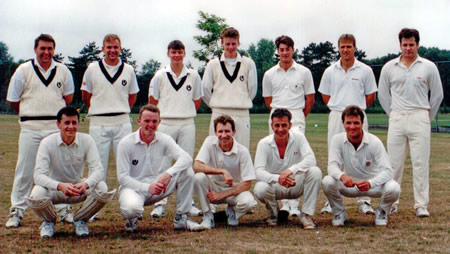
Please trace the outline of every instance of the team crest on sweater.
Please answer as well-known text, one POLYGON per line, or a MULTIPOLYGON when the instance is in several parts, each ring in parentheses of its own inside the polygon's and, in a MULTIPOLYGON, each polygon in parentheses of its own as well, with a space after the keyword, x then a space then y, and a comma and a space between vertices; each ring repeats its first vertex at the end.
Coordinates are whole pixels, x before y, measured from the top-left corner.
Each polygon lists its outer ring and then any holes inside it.
POLYGON ((138 164, 138 160, 134 159, 133 161, 132 159, 132 165, 136 166, 138 164))
POLYGON ((191 85, 187 85, 186 88, 187 91, 191 91, 192 90, 192 86, 191 85))
POLYGON ((57 82, 56 84, 57 88, 61 88, 62 85, 61 82, 57 82))
POLYGON ((127 81, 126 80, 122 80, 122 85, 125 86, 127 85, 127 81))
POLYGON ((242 75, 239 77, 240 81, 244 81, 244 76, 242 75))

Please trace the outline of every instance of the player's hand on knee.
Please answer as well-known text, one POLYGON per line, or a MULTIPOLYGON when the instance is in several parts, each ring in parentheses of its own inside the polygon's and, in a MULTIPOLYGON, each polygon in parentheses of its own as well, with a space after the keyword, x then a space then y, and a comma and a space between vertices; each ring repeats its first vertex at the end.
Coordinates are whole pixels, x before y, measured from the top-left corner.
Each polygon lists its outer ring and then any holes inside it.
POLYGON ((363 192, 368 191, 371 187, 371 185, 369 181, 362 181, 357 183, 356 184, 357 188, 361 191, 363 192))
POLYGON ((161 183, 163 186, 163 191, 161 192, 165 193, 167 189, 167 187, 171 180, 172 176, 170 175, 166 172, 162 174, 159 178, 157 183, 161 183))
POLYGON ((343 182, 344 186, 348 187, 352 187, 355 186, 355 183, 352 177, 344 173, 340 178, 341 181, 343 182))
POLYGON ((80 196, 80 194, 79 189, 78 189, 71 183, 59 183, 57 187, 57 191, 58 190, 62 192, 67 196, 80 196))
POLYGON ((153 195, 160 195, 165 189, 165 188, 164 184, 163 184, 159 182, 156 183, 152 184, 151 184, 149 188, 148 192, 153 195))
POLYGON ((233 183, 233 178, 229 172, 225 169, 223 169, 222 172, 222 174, 225 180, 225 183, 230 187, 232 187, 233 183))
POLYGON ((291 187, 296 185, 295 179, 292 177, 289 176, 293 175, 293 172, 288 169, 280 173, 279 180, 278 179, 279 184, 287 188, 291 187))
POLYGON ((77 183, 75 186, 74 184, 74 188, 78 189, 79 194, 81 195, 85 193, 88 188, 89 190, 89 185, 85 182, 80 182, 81 183, 77 183))

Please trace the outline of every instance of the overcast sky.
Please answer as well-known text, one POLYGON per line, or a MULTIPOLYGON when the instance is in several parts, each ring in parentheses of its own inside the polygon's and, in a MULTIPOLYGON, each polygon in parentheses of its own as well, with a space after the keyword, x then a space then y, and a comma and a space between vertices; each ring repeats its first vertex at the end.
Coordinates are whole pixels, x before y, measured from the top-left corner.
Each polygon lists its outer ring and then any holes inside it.
POLYGON ((41 33, 48 33, 54 36, 56 43, 56 52, 66 56, 78 56, 81 49, 89 42, 94 41, 100 46, 105 33, 116 33, 121 36, 122 46, 131 49, 135 60, 140 65, 153 58, 167 65, 166 49, 168 42, 174 39, 181 39, 187 47, 187 60, 197 65, 192 56, 192 50, 200 48, 192 36, 203 34, 195 26, 199 18, 198 11, 203 11, 226 19, 226 23, 238 29, 241 34, 241 49, 248 49, 249 45, 263 38, 274 40, 278 36, 283 34, 291 36, 300 50, 312 42, 332 41, 335 46, 337 38, 343 33, 353 33, 357 41, 357 47, 365 51, 369 59, 399 51, 397 33, 404 27, 413 27, 420 31, 422 46, 430 47, 434 46, 444 49, 450 49, 450 0, 314 0, 229 0, 225 1, 205 0, 88 0, 0 0, 0 40, 9 47, 9 52, 15 60, 32 58, 33 54, 33 41, 41 33))

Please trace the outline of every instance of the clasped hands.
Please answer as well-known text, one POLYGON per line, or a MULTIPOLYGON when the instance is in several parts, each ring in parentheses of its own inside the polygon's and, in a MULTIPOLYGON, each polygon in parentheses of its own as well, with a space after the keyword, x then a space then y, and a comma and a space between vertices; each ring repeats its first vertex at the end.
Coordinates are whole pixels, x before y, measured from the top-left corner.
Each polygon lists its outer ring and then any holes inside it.
POLYGON ((358 189, 359 190, 363 192, 368 191, 371 187, 371 185, 369 181, 363 181, 355 182, 353 178, 350 176, 344 173, 340 178, 340 179, 346 187, 352 187, 356 186, 358 189))

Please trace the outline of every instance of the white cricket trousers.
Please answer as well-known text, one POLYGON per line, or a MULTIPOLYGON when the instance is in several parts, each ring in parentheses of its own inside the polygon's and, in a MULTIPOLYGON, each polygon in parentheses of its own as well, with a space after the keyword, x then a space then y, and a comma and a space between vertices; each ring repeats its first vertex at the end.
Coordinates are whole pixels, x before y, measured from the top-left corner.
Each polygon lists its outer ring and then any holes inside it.
MULTIPOLYGON (((207 212, 211 212, 210 205, 210 201, 207 196, 209 192, 213 191, 216 192, 221 192, 226 191, 232 188, 232 187, 218 185, 208 176, 204 173, 195 173, 195 183, 194 188, 201 206, 203 214, 206 214, 207 212)), ((236 213, 236 218, 238 219, 249 212, 255 207, 256 207, 257 203, 250 191, 244 191, 235 196, 230 196, 213 204, 220 204, 225 203, 235 208, 236 213)))
MULTIPOLYGON (((248 149, 249 149, 250 143, 250 116, 242 116, 229 114, 230 117, 234 120, 235 124, 236 133, 234 137, 238 142, 239 143, 243 145, 248 149)), ((214 127, 214 120, 218 117, 223 115, 225 114, 214 112, 212 112, 209 130, 209 135, 211 136, 215 136, 214 127)))
POLYGON ((313 216, 315 212, 316 203, 321 184, 322 174, 321 170, 317 167, 311 167, 307 172, 295 174, 296 185, 289 188, 282 186, 278 183, 270 184, 265 182, 259 181, 254 185, 254 194, 261 202, 265 204, 271 215, 278 216, 278 204, 277 200, 286 199, 296 199, 303 195, 303 202, 301 211, 306 214, 313 216))
POLYGON ((91 194, 93 190, 96 190, 97 192, 104 193, 108 192, 108 188, 105 182, 101 181, 96 185, 87 189, 85 193, 79 196, 69 196, 65 195, 62 191, 54 190, 50 190, 44 187, 37 185, 34 186, 30 195, 30 199, 37 200, 47 198, 51 198, 53 204, 70 204, 79 203, 85 201, 87 197, 91 194))
POLYGON ((15 209, 21 209, 25 211, 28 207, 25 200, 29 196, 33 186, 34 181, 33 178, 34 171, 37 152, 41 141, 45 137, 58 131, 58 129, 50 130, 33 130, 24 128, 20 130, 19 140, 18 155, 13 186, 11 196, 11 211, 15 209))
POLYGON ((345 210, 344 204, 342 199, 342 195, 349 197, 357 197, 366 196, 380 198, 381 196, 381 199, 379 207, 385 211, 388 215, 390 213, 390 209, 393 204, 398 198, 400 194, 400 186, 395 180, 391 180, 380 186, 372 188, 365 192, 360 191, 356 186, 348 188, 344 185, 342 181, 336 179, 328 175, 323 178, 322 183, 322 188, 324 192, 327 197, 331 207, 334 215, 338 215, 345 210))
MULTIPOLYGON (((120 212, 125 219, 132 219, 142 215, 145 206, 151 205, 167 197, 176 191, 177 206, 176 211, 177 214, 186 214, 192 209, 192 194, 194 186, 194 173, 192 167, 187 169, 173 175, 165 193, 161 193, 160 195, 153 195, 147 192, 143 193, 130 188, 120 188, 119 193, 120 212)), ((157 179, 156 180, 152 183, 156 183, 157 179)))
POLYGON ((430 147, 430 123, 429 112, 426 110, 416 110, 412 111, 392 111, 389 117, 389 124, 387 142, 387 150, 394 173, 394 180, 401 184, 402 180, 404 165, 408 144, 409 144, 413 173, 414 199, 414 208, 424 207, 426 208, 429 202, 429 169, 430 147))
POLYGON ((103 181, 107 182, 106 181, 107 171, 108 165, 111 146, 112 144, 115 158, 117 158, 117 146, 121 139, 132 132, 132 127, 131 123, 126 123, 121 125, 109 126, 91 125, 89 129, 89 133, 94 140, 96 144, 97 148, 104 171, 103 181))

